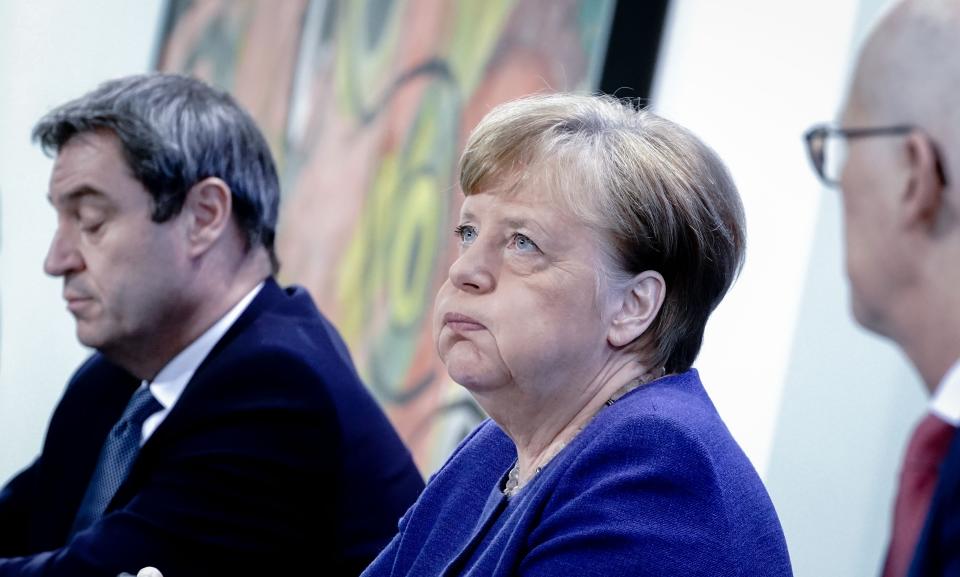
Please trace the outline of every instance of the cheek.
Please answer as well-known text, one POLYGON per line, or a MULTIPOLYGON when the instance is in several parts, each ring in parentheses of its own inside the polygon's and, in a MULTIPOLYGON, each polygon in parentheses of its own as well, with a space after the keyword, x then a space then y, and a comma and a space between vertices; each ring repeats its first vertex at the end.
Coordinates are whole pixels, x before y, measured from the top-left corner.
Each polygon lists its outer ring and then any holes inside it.
POLYGON ((861 248, 857 241, 856 223, 852 217, 849 211, 845 210, 843 222, 843 242, 844 240, 843 252, 848 275, 850 274, 852 264, 857 260, 856 255, 861 248))
POLYGON ((598 339, 600 321, 592 295, 584 295, 575 291, 545 291, 534 294, 527 294, 509 300, 497 316, 502 321, 495 334, 500 351, 506 363, 520 371, 520 365, 542 365, 545 361, 562 363, 566 359, 579 355, 592 342, 598 339))
POLYGON ((445 308, 444 304, 453 290, 452 283, 448 280, 443 283, 438 292, 434 300, 432 324, 432 334, 435 346, 439 353, 440 342, 442 330, 442 318, 445 313, 445 308))
POLYGON ((88 251, 88 255, 84 257, 86 270, 81 281, 95 292, 101 305, 108 313, 119 306, 118 300, 122 298, 125 292, 124 285, 128 282, 129 274, 123 274, 124 266, 120 260, 98 252, 88 251))
POLYGON ((118 250, 113 253, 114 258, 109 262, 102 262, 102 273, 98 279, 101 290, 108 300, 114 315, 123 317, 126 323, 140 323, 146 318, 152 318, 160 322, 172 311, 171 303, 180 303, 185 280, 185 267, 175 257, 172 246, 159 244, 145 247, 133 247, 129 250, 118 250))
POLYGON ((865 274, 864 269, 875 268, 879 261, 888 258, 884 240, 890 233, 888 224, 883 217, 882 211, 875 205, 864 205, 863 199, 847 195, 844 201, 844 237, 848 274, 853 275, 865 274))
POLYGON ((870 248, 870 235, 871 229, 876 227, 880 223, 870 222, 870 215, 865 214, 865 207, 861 205, 861 200, 851 193, 844 193, 842 200, 843 210, 843 222, 844 250, 848 274, 852 274, 856 268, 861 265, 870 248))

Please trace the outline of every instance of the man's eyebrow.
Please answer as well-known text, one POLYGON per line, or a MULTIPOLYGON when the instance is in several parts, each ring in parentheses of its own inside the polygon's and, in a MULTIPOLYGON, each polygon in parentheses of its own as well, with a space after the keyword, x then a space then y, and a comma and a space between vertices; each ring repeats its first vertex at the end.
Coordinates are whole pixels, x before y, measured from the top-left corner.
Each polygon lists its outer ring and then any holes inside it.
MULTIPOLYGON (((58 200, 63 204, 74 204, 85 198, 103 198, 104 194, 98 190, 88 186, 82 186, 64 193, 60 194, 58 200)), ((48 201, 51 205, 55 205, 54 195, 48 192, 47 197, 48 201)))

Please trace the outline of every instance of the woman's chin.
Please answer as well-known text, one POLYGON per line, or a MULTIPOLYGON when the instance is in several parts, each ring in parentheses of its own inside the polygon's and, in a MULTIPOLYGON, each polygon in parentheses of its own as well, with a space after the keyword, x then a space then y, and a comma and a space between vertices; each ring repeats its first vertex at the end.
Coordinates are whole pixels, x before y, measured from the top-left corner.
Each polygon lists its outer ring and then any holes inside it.
POLYGON ((455 364, 451 364, 447 368, 451 379, 459 385, 470 391, 482 390, 486 388, 486 380, 480 372, 464 367, 460 367, 455 364))
POLYGON ((477 393, 485 392, 496 389, 503 379, 498 378, 500 371, 495 371, 479 366, 475 363, 451 361, 447 363, 448 374, 452 380, 469 391, 477 393))

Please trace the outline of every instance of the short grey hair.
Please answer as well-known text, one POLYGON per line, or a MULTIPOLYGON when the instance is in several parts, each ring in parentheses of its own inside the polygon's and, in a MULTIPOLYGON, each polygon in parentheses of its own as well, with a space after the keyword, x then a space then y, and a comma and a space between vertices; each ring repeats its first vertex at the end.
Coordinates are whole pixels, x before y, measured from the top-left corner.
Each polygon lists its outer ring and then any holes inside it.
POLYGON ((716 153, 683 127, 614 97, 564 94, 548 94, 527 97, 498 106, 488 113, 470 135, 460 162, 460 186, 467 196, 504 184, 503 179, 519 179, 508 186, 521 192, 520 182, 532 180, 552 191, 578 218, 599 232, 616 270, 604 272, 617 281, 650 269, 659 272, 666 281, 665 303, 648 331, 628 347, 644 356, 650 367, 662 367, 672 374, 690 369, 700 349, 707 319, 728 290, 741 269, 745 251, 745 221, 740 196, 727 170, 716 153))
POLYGON ((74 135, 105 129, 112 131, 121 141, 126 160, 134 175, 151 194, 153 202, 152 220, 163 223, 181 212, 189 188, 207 177, 220 177, 231 189, 234 217, 245 235, 249 247, 263 246, 269 254, 274 272, 279 268, 274 246, 280 191, 278 176, 268 144, 252 118, 228 94, 197 79, 181 75, 155 73, 125 77, 105 82, 91 92, 56 108, 40 119, 33 130, 33 140, 39 142, 47 154, 56 154, 74 135))

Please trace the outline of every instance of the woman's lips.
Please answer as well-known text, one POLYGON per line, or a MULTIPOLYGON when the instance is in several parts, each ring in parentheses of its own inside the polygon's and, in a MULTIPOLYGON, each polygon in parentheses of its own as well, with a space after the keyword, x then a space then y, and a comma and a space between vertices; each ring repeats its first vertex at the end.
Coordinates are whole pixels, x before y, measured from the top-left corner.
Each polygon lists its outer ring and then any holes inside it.
POLYGON ((483 330, 487 328, 483 324, 469 316, 460 313, 452 312, 448 312, 443 317, 443 321, 444 325, 458 331, 470 331, 483 330))

